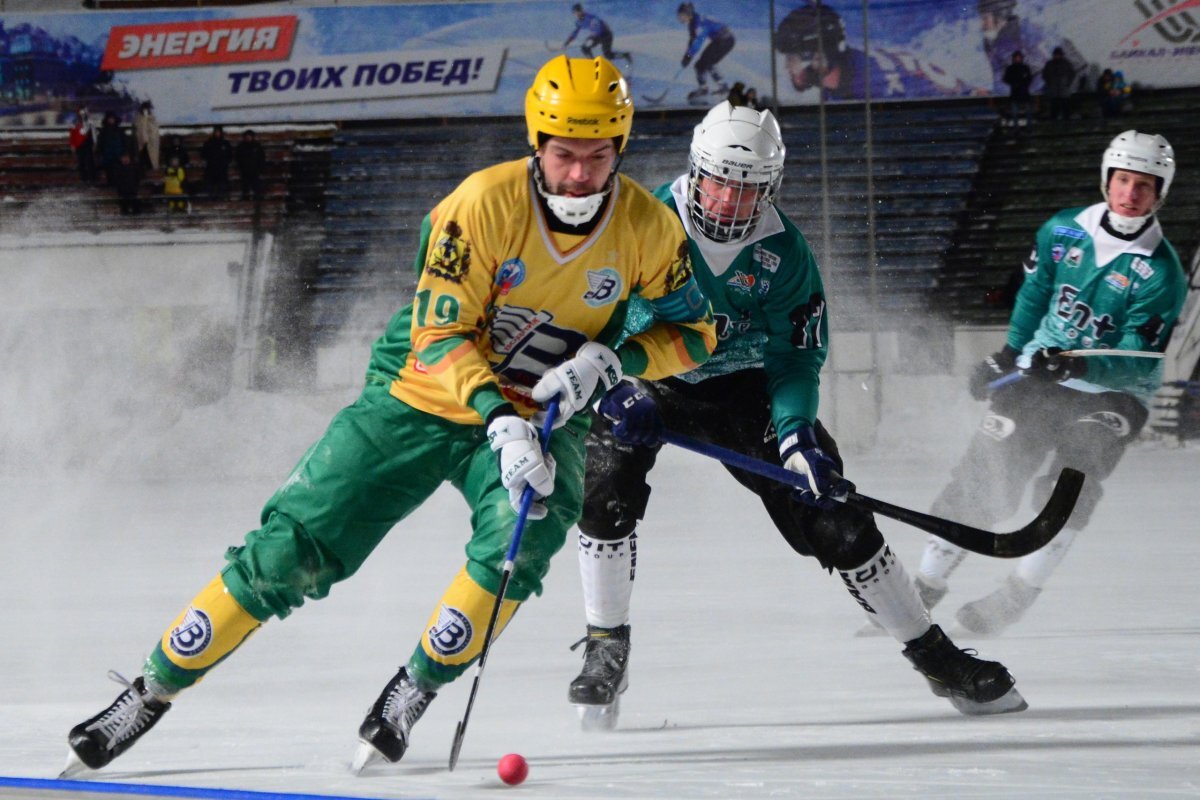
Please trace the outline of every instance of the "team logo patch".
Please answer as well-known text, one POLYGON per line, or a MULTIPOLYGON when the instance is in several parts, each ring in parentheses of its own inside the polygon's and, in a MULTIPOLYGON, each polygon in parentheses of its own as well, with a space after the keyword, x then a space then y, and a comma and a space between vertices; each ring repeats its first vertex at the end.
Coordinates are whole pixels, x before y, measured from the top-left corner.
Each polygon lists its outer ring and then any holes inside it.
POLYGON ((442 656, 452 656, 465 650, 471 642, 473 629, 470 619, 457 609, 442 604, 436 624, 427 631, 429 642, 435 653, 442 656))
POLYGON ((776 272, 782 260, 779 255, 763 249, 761 243, 757 243, 754 247, 752 258, 755 261, 761 263, 764 270, 772 273, 776 272))
POLYGON ((204 651, 213 640, 213 630, 210 618, 205 612, 189 606, 180 624, 172 630, 169 636, 169 645, 172 651, 182 657, 187 658, 195 657, 204 651))
POLYGON ((755 279, 753 275, 749 275, 737 269, 734 276, 726 283, 732 288, 739 291, 749 292, 755 284, 755 279))
POLYGON ((1015 422, 1011 419, 992 413, 988 413, 983 419, 980 429, 983 434, 998 441, 1004 440, 1014 432, 1016 427, 1015 422))
POLYGON ((462 283, 469 271, 471 254, 469 243, 462 239, 463 231, 454 220, 447 222, 427 258, 426 269, 430 274, 455 283, 462 283))
POLYGON ((692 267, 686 239, 677 248, 676 257, 668 269, 667 276, 667 294, 672 293, 686 286, 692 279, 692 267))
POLYGON ((1134 258, 1131 263, 1131 268, 1140 278, 1147 280, 1151 278, 1154 274, 1154 270, 1147 262, 1140 258, 1134 258))
POLYGON ((589 289, 583 296, 584 302, 593 307, 598 307, 615 302, 620 297, 622 282, 620 274, 614 268, 604 268, 596 271, 588 270, 586 276, 589 289))
POLYGON ((1087 423, 1099 424, 1111 430, 1116 436, 1122 438, 1128 436, 1131 431, 1131 425, 1126 417, 1116 412, 1108 411, 1098 411, 1081 418, 1080 422, 1087 423))
POLYGON ((1072 239, 1083 239, 1087 237, 1087 233, 1085 231, 1065 226, 1056 226, 1053 230, 1053 235, 1057 237, 1062 237, 1072 239))
POLYGON ((1066 254, 1065 261, 1068 266, 1078 266, 1082 263, 1083 255, 1082 249, 1077 247, 1071 247, 1066 254))
POLYGON ((1130 283, 1130 279, 1126 276, 1116 272, 1113 272, 1105 277, 1104 282, 1111 288, 1119 292, 1125 291, 1128 287, 1130 283))
POLYGON ((526 267, 521 259, 515 258, 503 262, 497 273, 496 279, 501 288, 499 292, 503 295, 520 284, 525 280, 527 271, 526 267))
POLYGON ((1064 245, 1060 244, 1054 244, 1051 250, 1051 254, 1052 260, 1056 263, 1060 262, 1065 254, 1066 249, 1064 245))
POLYGON ((759 284, 759 292, 760 296, 767 294, 770 288, 771 282, 769 279, 760 279, 759 284))

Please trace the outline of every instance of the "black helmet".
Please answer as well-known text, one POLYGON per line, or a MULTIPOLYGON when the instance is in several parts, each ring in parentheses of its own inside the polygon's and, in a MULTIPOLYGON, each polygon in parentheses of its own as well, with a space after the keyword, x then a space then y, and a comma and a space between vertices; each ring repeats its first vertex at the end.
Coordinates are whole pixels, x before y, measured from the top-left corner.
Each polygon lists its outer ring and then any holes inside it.
POLYGON ((695 12, 693 4, 690 2, 684 2, 679 5, 676 13, 677 15, 686 13, 694 16, 695 12))
POLYGON ((845 38, 844 24, 836 11, 823 4, 815 5, 810 1, 793 10, 780 22, 776 35, 775 47, 779 52, 806 55, 811 55, 819 50, 828 53, 837 52, 844 48, 845 38))

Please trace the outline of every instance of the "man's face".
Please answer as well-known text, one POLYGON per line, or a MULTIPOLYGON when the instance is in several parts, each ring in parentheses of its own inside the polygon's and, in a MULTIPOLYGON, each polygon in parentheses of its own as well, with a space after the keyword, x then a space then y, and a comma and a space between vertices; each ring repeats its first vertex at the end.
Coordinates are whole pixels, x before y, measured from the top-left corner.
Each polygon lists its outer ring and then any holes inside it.
POLYGON ((748 220, 753 216, 759 200, 759 185, 752 183, 745 183, 716 176, 702 175, 697 184, 697 197, 706 218, 723 226, 727 226, 748 220))
POLYGON ((993 41, 997 36, 1005 21, 992 12, 981 12, 980 19, 982 33, 986 41, 993 41))
POLYGON ((1111 173, 1108 188, 1108 207, 1112 213, 1125 217, 1141 217, 1150 213, 1157 198, 1157 182, 1155 177, 1146 173, 1117 169, 1111 173))
POLYGON ((819 49, 811 54, 789 53, 785 55, 785 66, 794 88, 798 91, 804 91, 819 84, 828 89, 836 89, 841 75, 832 67, 819 49))
POLYGON ((583 197, 599 193, 603 190, 613 170, 617 155, 613 139, 585 139, 561 137, 548 138, 539 151, 542 173, 546 191, 551 194, 572 197, 583 197))

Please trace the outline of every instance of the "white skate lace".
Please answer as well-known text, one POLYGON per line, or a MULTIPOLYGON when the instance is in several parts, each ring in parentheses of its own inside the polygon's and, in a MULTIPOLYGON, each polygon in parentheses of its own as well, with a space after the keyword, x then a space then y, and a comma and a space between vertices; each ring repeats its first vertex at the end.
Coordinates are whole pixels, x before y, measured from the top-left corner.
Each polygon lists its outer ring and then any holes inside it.
POLYGON ((98 730, 107 738, 106 749, 111 749, 134 733, 142 729, 154 717, 154 712, 148 708, 145 701, 133 684, 118 672, 109 670, 108 678, 124 686, 127 691, 121 695, 110 709, 97 720, 84 729, 89 732, 98 730))
POLYGON ((432 695, 422 691, 413 683, 407 679, 399 682, 385 701, 383 709, 383 717, 388 723, 407 736, 415 722, 419 719, 432 698, 432 695))

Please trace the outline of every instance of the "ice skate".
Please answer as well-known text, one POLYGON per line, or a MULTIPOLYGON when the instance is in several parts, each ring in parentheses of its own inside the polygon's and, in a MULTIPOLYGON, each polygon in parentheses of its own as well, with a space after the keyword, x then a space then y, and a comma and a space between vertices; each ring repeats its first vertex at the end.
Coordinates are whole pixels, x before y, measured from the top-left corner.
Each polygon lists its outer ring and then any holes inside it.
POLYGON ((70 749, 67 765, 59 778, 67 778, 90 769, 100 769, 128 749, 170 709, 171 704, 158 699, 145 688, 144 678, 140 676, 131 683, 115 671, 109 671, 109 678, 127 687, 107 709, 74 727, 68 735, 70 749))
POLYGON ((961 626, 970 632, 982 635, 996 635, 1019 620, 1040 594, 1041 589, 1030 586, 1015 575, 1010 575, 998 589, 983 598, 967 603, 958 610, 956 617, 961 626))
POLYGON ((688 93, 687 98, 689 103, 700 105, 708 105, 710 96, 708 86, 702 85, 688 93))
POLYGON ((356 774, 360 773, 370 764, 383 760, 394 763, 399 761, 407 750, 411 729, 421 717, 430 703, 436 696, 436 692, 424 691, 409 676, 403 666, 386 686, 360 726, 359 731, 360 744, 351 766, 352 771, 356 774))
POLYGON ((571 682, 568 700, 575 705, 580 717, 582 728, 586 731, 606 731, 614 729, 618 721, 620 696, 628 687, 627 667, 630 649, 630 626, 624 625, 610 629, 589 625, 587 635, 573 646, 572 650, 586 642, 583 667, 580 674, 571 682))
POLYGON ((974 651, 958 649, 936 624, 923 636, 908 643, 903 654, 926 679, 935 695, 948 698, 957 710, 966 715, 986 715, 1021 711, 1029 707, 1016 688, 1014 678, 1002 664, 977 658, 974 651))

